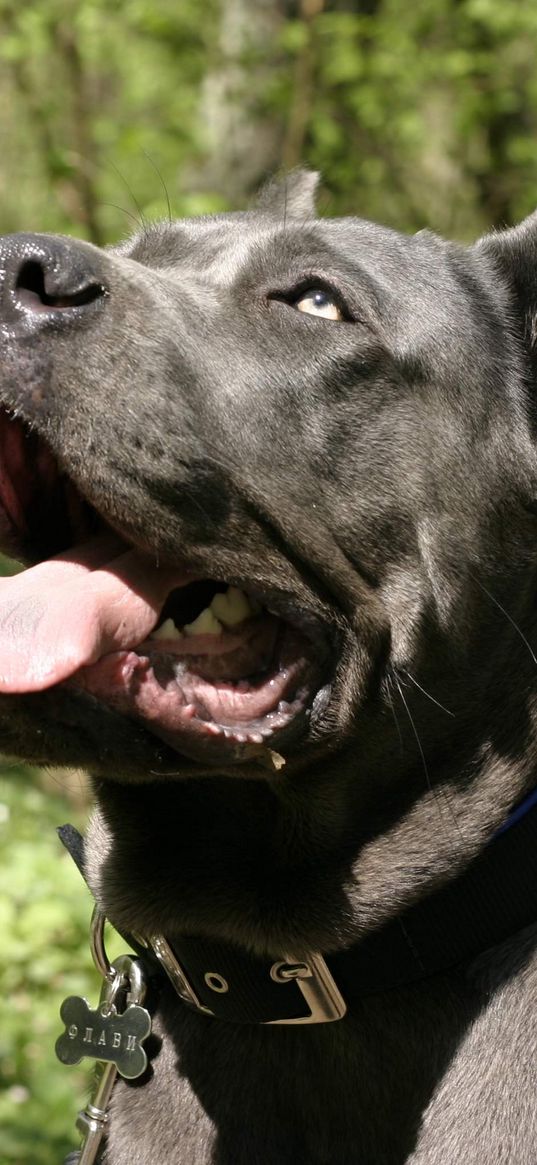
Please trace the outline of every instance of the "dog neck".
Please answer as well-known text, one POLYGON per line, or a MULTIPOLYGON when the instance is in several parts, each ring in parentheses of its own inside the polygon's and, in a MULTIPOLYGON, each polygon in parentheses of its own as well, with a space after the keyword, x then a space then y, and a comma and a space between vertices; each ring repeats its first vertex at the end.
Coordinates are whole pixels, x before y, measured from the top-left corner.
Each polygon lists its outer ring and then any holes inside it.
MULTIPOLYGON (((370 995, 415 983, 458 968, 516 934, 537 919, 537 788, 512 810, 492 840, 462 872, 380 928, 347 947, 333 952, 296 954, 288 950, 262 958, 237 945, 203 935, 174 934, 171 944, 166 936, 150 932, 143 939, 124 933, 125 940, 150 962, 153 972, 160 964, 183 1002, 200 1012, 235 1023, 306 1024, 340 1019, 352 1003, 370 995)), ((59 829, 60 838, 86 878, 83 839, 70 825, 59 829)))

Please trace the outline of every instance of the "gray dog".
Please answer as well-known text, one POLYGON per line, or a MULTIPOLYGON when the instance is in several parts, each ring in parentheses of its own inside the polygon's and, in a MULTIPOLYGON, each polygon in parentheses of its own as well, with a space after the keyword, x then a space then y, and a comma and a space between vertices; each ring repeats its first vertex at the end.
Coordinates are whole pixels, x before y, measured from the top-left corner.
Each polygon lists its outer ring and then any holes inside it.
POLYGON ((409 238, 354 218, 318 221, 313 206, 314 176, 302 172, 266 189, 255 210, 152 226, 128 243, 106 251, 61 237, 26 234, 1 239, 0 544, 29 568, 0 586, 0 726, 2 749, 35 763, 83 764, 92 773, 98 810, 85 843, 85 872, 102 910, 154 963, 150 1066, 137 1081, 117 1081, 103 1161, 117 1165, 534 1165, 537 1160, 536 1082, 537 882, 535 589, 537 553, 537 461, 536 452, 537 218, 464 249, 424 232, 409 238))

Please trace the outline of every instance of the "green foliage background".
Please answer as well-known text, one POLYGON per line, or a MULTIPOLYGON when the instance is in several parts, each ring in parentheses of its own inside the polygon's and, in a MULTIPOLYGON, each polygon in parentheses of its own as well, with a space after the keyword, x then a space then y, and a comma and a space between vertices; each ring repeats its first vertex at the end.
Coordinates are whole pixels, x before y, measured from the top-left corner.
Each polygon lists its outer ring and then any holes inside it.
POLYGON ((77 1147, 72 1125, 78 1109, 85 1103, 86 1071, 67 1069, 54 1060, 54 1042, 62 1028, 57 1011, 65 995, 80 993, 96 1002, 99 990, 98 977, 89 967, 87 936, 92 902, 73 863, 56 838, 55 825, 73 818, 73 808, 65 799, 45 793, 35 775, 23 767, 9 765, 0 778, 0 877, 3 891, 0 900, 0 932, 2 936, 0 1008, 0 1158, 2 1165, 61 1165, 69 1148, 77 1147))
MULTIPOLYGON (((330 214, 356 213, 408 231, 426 227, 466 240, 494 226, 510 225, 537 206, 537 5, 531 0, 358 0, 114 0, 0 0, 0 234, 20 230, 67 231, 104 244, 159 216, 188 215, 247 205, 267 173, 305 163, 324 172, 323 211, 330 214)), ((74 1142, 73 1123, 86 1076, 54 1063, 57 1008, 64 994, 80 991, 95 1000, 98 986, 87 955, 88 896, 78 874, 56 840, 53 827, 66 818, 82 821, 87 805, 60 774, 51 782, 19 765, 5 765, 0 780, 0 1129, 0 1165, 58 1165, 74 1142)))
POLYGON ((0 0, 0 225, 4 232, 21 229, 75 231, 101 244, 132 228, 132 219, 167 214, 166 199, 154 166, 164 175, 174 214, 191 214, 245 204, 268 171, 305 162, 325 173, 328 213, 358 213, 410 231, 425 226, 464 238, 495 225, 514 221, 534 208, 537 173, 537 72, 534 67, 537 38, 537 5, 527 0, 416 0, 404 6, 399 0, 203 0, 24 0, 0 0))

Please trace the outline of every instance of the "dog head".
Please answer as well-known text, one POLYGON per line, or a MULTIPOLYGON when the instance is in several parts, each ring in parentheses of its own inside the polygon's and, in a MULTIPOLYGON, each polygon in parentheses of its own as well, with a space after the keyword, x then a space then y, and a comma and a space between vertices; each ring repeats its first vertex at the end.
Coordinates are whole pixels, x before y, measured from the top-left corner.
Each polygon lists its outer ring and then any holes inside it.
MULTIPOLYGON (((106 250, 56 236, 18 235, 1 240, 0 520, 2 546, 32 568, 0 585, 0 701, 5 749, 35 761, 84 764, 102 778, 142 781, 215 773, 297 782, 317 770, 345 772, 354 786, 363 771, 369 796, 414 797, 440 769, 445 748, 473 757, 486 746, 509 752, 531 721, 536 466, 532 398, 533 257, 537 226, 532 222, 464 249, 424 232, 410 238, 357 219, 316 219, 311 174, 300 174, 268 189, 254 211, 153 225, 125 244, 106 250), (496 708, 508 699, 511 723, 499 726, 496 708)), ((518 770, 503 794, 506 804, 528 776, 518 770)))

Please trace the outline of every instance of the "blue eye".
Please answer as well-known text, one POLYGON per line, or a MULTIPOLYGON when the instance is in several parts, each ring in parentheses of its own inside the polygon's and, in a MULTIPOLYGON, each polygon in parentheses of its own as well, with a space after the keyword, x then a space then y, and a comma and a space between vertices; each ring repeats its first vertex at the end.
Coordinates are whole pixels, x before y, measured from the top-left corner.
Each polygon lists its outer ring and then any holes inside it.
POLYGON ((337 302, 330 292, 322 288, 310 288, 304 292, 293 302, 293 306, 299 311, 309 314, 316 315, 328 319, 339 321, 345 319, 337 302))

